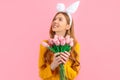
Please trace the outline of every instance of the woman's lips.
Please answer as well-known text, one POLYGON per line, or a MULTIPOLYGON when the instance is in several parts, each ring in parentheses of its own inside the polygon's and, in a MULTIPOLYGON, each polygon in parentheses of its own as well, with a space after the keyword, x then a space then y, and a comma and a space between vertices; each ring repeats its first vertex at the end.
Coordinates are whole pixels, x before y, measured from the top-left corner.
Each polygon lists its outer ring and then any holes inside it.
POLYGON ((58 25, 54 25, 53 28, 58 28, 59 26, 58 25))
POLYGON ((53 28, 56 28, 58 26, 53 26, 53 28))

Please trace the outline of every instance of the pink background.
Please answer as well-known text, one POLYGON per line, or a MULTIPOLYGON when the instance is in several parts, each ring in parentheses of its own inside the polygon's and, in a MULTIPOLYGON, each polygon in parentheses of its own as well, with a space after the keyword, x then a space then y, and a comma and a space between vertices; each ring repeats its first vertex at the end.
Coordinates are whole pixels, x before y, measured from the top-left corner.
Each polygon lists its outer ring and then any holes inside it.
MULTIPOLYGON (((56 12, 56 3, 60 2, 64 2, 67 6, 77 0, 21 0, 0 0, 0 80, 40 80, 40 79, 38 75, 38 66, 39 46, 40 42, 44 39, 47 39, 49 35, 48 33, 51 21, 56 12)), ((120 5, 120 1, 118 0, 80 0, 81 2, 77 12, 73 15, 75 26, 75 33, 79 42, 80 42, 81 48, 81 68, 80 73, 76 80, 120 80, 120 5)))

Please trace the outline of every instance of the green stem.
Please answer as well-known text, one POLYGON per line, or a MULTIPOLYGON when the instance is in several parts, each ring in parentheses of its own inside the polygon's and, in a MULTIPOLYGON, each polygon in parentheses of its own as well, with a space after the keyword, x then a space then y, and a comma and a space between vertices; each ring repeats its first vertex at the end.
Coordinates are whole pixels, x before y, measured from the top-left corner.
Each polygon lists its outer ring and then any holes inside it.
POLYGON ((64 65, 62 64, 60 64, 60 80, 66 80, 65 76, 64 65))
POLYGON ((48 47, 51 51, 55 53, 56 52, 53 48, 49 47, 48 47))

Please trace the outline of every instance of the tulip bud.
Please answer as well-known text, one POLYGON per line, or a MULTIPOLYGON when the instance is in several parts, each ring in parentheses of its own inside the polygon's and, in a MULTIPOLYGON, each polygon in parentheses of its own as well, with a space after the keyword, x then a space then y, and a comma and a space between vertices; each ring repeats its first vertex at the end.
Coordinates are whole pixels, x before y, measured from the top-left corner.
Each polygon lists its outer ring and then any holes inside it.
POLYGON ((66 42, 64 38, 61 40, 61 45, 65 45, 66 42))
POLYGON ((42 45, 45 47, 49 47, 48 43, 44 42, 42 42, 42 45))

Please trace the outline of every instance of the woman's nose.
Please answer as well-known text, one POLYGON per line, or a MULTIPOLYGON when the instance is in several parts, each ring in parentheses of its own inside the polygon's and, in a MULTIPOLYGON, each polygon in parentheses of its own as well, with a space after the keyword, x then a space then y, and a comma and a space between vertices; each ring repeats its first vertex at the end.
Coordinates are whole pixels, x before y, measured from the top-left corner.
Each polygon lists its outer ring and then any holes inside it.
POLYGON ((57 18, 55 21, 54 19, 54 23, 58 23, 58 22, 57 18))

